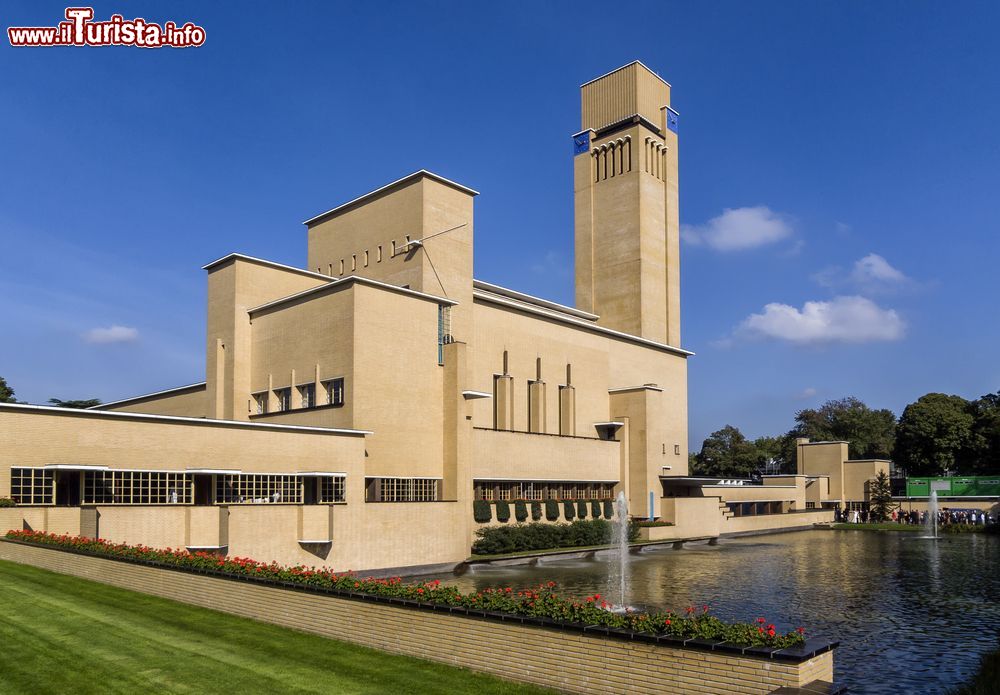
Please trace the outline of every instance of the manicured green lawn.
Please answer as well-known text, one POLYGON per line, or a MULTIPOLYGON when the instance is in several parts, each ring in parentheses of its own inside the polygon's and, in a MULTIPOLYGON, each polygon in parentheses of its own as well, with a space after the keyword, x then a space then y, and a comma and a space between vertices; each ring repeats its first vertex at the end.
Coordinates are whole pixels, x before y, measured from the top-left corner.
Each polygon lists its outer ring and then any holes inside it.
POLYGON ((0 690, 4 693, 224 693, 228 695, 252 693, 535 693, 551 692, 452 667, 382 652, 13 563, 0 561, 0 690))

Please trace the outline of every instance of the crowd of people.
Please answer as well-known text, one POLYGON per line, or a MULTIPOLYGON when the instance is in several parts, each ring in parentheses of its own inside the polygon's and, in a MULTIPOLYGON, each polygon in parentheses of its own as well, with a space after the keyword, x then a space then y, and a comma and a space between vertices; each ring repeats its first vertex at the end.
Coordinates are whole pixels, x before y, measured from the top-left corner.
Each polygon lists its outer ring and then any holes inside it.
MULTIPOLYGON (((973 509, 945 509, 938 511, 938 525, 943 526, 951 524, 984 525, 993 525, 997 520, 993 514, 973 509)), ((928 512, 924 511, 896 509, 892 511, 888 520, 894 523, 910 525, 926 525, 928 521, 928 512)), ((842 511, 838 509, 835 513, 835 520, 839 523, 874 523, 878 521, 872 512, 866 509, 842 511)))

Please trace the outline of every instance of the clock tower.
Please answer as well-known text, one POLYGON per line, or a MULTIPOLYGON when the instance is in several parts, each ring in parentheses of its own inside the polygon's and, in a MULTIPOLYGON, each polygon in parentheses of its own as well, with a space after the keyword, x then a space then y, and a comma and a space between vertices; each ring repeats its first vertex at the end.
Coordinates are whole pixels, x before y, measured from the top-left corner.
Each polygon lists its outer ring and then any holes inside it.
POLYGON ((581 86, 582 115, 580 132, 573 136, 575 204, 575 271, 577 308, 599 315, 599 325, 670 345, 680 347, 678 172, 678 114, 670 108, 670 85, 637 60, 581 86))

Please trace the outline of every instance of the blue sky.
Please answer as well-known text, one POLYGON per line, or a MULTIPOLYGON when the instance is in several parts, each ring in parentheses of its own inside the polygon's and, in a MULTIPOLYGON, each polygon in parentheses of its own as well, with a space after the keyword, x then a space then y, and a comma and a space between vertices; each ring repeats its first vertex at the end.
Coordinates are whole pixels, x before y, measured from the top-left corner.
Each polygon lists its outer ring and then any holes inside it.
MULTIPOLYGON (((579 84, 638 57, 671 83, 680 121, 683 347, 699 353, 690 362, 691 446, 727 422, 753 436, 787 431, 796 410, 849 394, 896 412, 929 390, 974 397, 1000 388, 997 193, 1000 188, 1000 50, 995 39, 1000 7, 994 3, 883 2, 737 3, 404 3, 358 4, 149 3, 95 3, 98 20, 117 12, 154 21, 195 21, 208 31, 204 47, 186 50, 117 48, 0 48, 0 259, 0 372, 25 401, 97 397, 107 400, 204 380, 204 264, 233 250, 299 266, 305 263, 304 219, 422 167, 482 191, 476 203, 476 277, 565 303, 573 303, 571 139, 579 127, 579 84)), ((65 4, 4 3, 3 26, 57 24, 65 4)))

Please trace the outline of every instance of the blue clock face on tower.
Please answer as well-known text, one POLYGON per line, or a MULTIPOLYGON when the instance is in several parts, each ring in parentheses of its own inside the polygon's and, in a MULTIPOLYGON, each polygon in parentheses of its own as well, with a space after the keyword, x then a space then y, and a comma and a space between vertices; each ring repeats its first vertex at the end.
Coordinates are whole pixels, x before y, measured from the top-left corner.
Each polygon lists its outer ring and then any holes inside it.
POLYGON ((574 154, 577 155, 589 151, 590 145, 590 132, 584 132, 573 137, 574 143, 574 154))
POLYGON ((678 131, 678 114, 668 110, 667 113, 667 128, 671 131, 677 133, 678 131))

